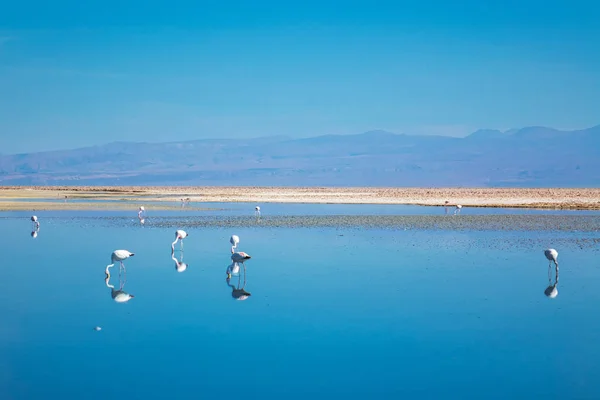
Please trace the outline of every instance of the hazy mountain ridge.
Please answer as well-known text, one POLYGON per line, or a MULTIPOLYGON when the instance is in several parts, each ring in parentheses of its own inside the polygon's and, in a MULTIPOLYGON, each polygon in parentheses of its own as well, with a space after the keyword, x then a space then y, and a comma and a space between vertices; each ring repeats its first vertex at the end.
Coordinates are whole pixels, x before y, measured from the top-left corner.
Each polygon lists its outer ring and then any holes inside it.
POLYGON ((282 136, 251 139, 213 139, 160 143, 119 142, 77 149, 13 155, 0 155, 0 185, 132 185, 136 184, 227 185, 342 186, 577 186, 600 187, 600 125, 588 129, 573 131, 563 131, 542 127, 531 127, 503 132, 495 130, 479 130, 464 138, 399 134, 382 131, 372 131, 356 135, 329 135, 298 139, 282 136))

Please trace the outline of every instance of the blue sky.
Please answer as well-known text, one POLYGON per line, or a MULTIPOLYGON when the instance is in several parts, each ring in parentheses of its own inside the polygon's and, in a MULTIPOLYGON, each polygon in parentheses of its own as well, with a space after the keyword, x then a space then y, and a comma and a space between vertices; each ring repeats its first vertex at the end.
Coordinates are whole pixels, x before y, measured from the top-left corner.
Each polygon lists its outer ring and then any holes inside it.
POLYGON ((0 9, 0 153, 48 150, 106 143, 114 140, 165 141, 220 137, 236 138, 275 135, 298 137, 326 134, 359 133, 376 128, 401 133, 464 135, 479 128, 506 129, 540 124, 569 130, 600 124, 600 6, 590 1, 475 1, 317 2, 137 1, 121 2, 42 1, 4 3, 0 9))

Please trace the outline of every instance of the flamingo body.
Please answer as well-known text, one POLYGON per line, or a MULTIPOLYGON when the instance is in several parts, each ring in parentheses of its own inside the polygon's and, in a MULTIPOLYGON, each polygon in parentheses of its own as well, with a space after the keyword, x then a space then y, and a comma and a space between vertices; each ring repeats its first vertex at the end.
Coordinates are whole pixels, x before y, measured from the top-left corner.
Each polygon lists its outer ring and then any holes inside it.
POLYGON ((124 303, 135 297, 135 296, 125 292, 121 290, 116 290, 115 292, 114 288, 111 294, 111 295, 114 301, 118 303, 124 303))
POLYGON ((236 263, 242 262, 240 263, 242 263, 247 260, 251 259, 251 256, 244 252, 236 252, 232 254, 231 259, 236 263))
POLYGON ((115 250, 111 255, 111 262, 119 261, 120 262, 134 255, 135 254, 127 250, 115 250))
POLYGON ((549 286, 544 292, 545 295, 550 298, 556 298, 558 294, 558 291, 556 286, 549 286))
POLYGON ((546 249, 544 252, 545 257, 550 261, 557 263, 558 253, 555 249, 546 249))

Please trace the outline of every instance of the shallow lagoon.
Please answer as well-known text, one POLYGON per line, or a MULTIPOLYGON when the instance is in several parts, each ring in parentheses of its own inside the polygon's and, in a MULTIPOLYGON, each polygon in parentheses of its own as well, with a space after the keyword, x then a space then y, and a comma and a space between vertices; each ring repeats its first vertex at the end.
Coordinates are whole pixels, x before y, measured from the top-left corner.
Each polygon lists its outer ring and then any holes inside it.
MULTIPOLYGON (((379 206, 312 205, 298 208, 282 204, 264 207, 262 226, 250 215, 244 221, 242 205, 221 207, 232 211, 150 211, 145 227, 138 224, 135 213, 75 211, 39 211, 41 229, 32 239, 28 212, 0 213, 0 231, 3 236, 3 278, 0 282, 0 310, 4 318, 0 330, 0 393, 5 399, 80 398, 221 398, 241 396, 245 398, 400 398, 599 398, 600 318, 597 313, 600 279, 598 213, 530 212, 503 210, 496 214, 544 214, 551 220, 540 228, 485 229, 485 221, 463 209, 461 216, 442 216, 438 218, 464 218, 470 225, 424 227, 416 223, 406 230, 393 226, 349 224, 342 227, 325 224, 295 228, 274 223, 276 215, 331 215, 384 214, 379 206), (103 273, 112 251, 123 247, 137 254, 124 262, 128 271, 122 290, 136 296, 124 304, 113 301, 103 273), (233 232, 241 237, 239 248, 253 256, 246 264, 246 289, 252 295, 244 301, 235 301, 231 291, 239 284, 236 275, 227 284, 225 271, 230 262, 229 237, 233 232), (543 292, 549 285, 548 264, 542 252, 549 245, 559 250, 559 295, 551 300, 543 292), (188 231, 183 256, 188 270, 178 274, 169 249, 177 227, 188 231), (573 230, 552 230, 551 219, 576 216, 592 220, 573 230)), ((443 214, 443 208, 414 207, 400 215, 443 214)), ((119 288, 118 266, 114 267, 109 283, 119 288)), ((555 282, 555 267, 551 267, 550 286, 555 282)))

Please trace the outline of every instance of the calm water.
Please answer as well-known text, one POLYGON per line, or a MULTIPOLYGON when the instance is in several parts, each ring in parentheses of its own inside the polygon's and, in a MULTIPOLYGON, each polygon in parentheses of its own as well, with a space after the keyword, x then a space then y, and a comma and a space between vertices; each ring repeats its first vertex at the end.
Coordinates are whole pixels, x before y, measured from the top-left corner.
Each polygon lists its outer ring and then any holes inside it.
MULTIPOLYGON (((126 213, 86 212, 38 212, 42 226, 36 238, 32 238, 28 213, 1 213, 3 268, 0 284, 0 399, 101 398, 242 398, 246 399, 369 398, 551 399, 600 397, 600 292, 599 231, 475 231, 338 228, 280 228, 253 226, 196 228, 185 226, 186 211, 182 211, 182 227, 188 231, 184 251, 174 255, 189 266, 179 274, 169 248, 176 228, 137 224, 135 209, 132 219, 111 217, 126 213), (114 301, 103 272, 114 249, 128 249, 136 254, 125 262, 128 274, 122 276, 122 290, 136 296, 123 304, 114 301), (235 300, 231 293, 244 285, 244 272, 227 282, 225 272, 230 263, 229 237, 233 232, 242 238, 238 249, 249 253, 244 290, 252 294, 244 301, 235 300), (551 299, 543 293, 556 279, 542 252, 548 245, 558 249, 560 263, 558 297, 551 299)), ((360 206, 313 206, 300 210, 322 215, 360 212, 360 206)), ((275 205, 280 214, 303 214, 292 206, 275 205)), ((121 287, 117 264, 108 284, 121 287)), ((235 207, 220 212, 234 216, 243 209, 235 207)), ((374 214, 368 205, 361 209, 374 214)), ((417 212, 433 209, 412 208, 417 212)))

